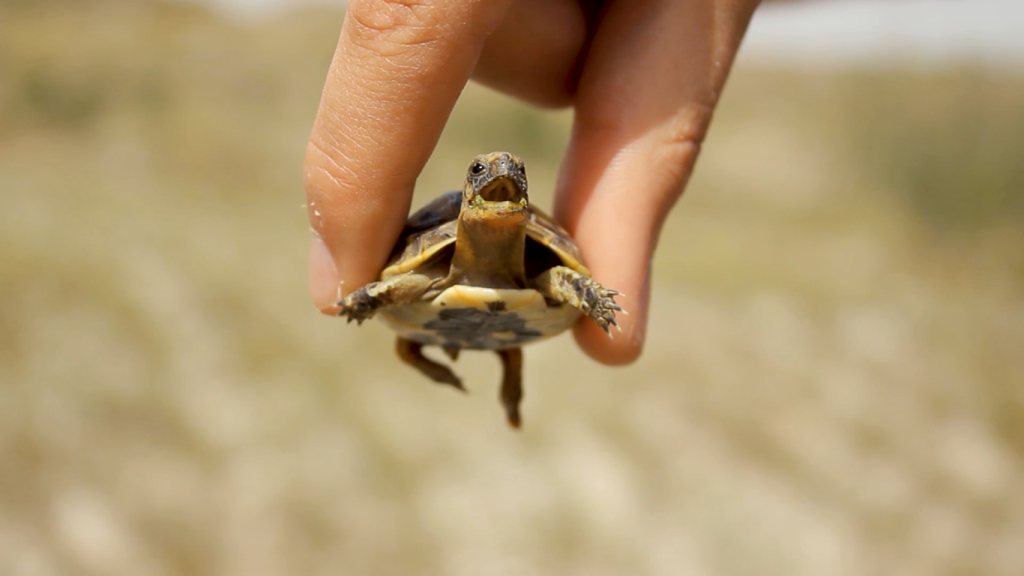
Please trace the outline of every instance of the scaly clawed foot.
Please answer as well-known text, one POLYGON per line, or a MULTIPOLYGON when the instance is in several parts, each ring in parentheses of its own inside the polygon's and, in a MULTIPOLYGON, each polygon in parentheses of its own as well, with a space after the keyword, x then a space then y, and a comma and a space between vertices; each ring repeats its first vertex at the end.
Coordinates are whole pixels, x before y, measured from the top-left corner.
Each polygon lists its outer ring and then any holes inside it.
POLYGON ((617 291, 605 288, 591 278, 581 276, 570 281, 578 302, 569 302, 574 305, 601 327, 604 331, 610 335, 609 326, 614 326, 621 332, 615 317, 616 312, 624 311, 614 300, 614 296, 621 295, 617 291))
POLYGON ((356 321, 360 325, 365 320, 372 318, 378 308, 379 308, 385 303, 382 299, 374 295, 378 283, 374 282, 363 287, 353 292, 337 303, 340 308, 338 315, 347 317, 347 322, 356 321))

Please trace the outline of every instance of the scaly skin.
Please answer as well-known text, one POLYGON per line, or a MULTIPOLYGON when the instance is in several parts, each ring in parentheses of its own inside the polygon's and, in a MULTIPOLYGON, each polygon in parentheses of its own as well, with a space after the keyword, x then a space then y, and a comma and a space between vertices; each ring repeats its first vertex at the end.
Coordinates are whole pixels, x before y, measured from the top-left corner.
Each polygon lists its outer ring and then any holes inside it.
POLYGON ((609 326, 618 327, 614 314, 622 309, 613 299, 619 292, 605 288, 592 279, 564 266, 557 266, 544 272, 533 281, 532 286, 548 298, 568 304, 578 309, 590 318, 610 335, 609 326))
POLYGON ((347 317, 348 322, 355 320, 360 324, 365 320, 372 318, 378 309, 382 306, 414 302, 436 293, 438 281, 422 274, 407 273, 380 281, 371 283, 351 293, 336 304, 340 309, 338 315, 347 317))

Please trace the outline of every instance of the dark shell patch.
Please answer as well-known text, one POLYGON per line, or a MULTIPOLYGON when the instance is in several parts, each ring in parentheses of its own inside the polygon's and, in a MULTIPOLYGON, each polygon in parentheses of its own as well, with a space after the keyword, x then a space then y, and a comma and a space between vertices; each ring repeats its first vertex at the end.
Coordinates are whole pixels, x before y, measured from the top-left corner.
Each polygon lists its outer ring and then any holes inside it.
POLYGON ((424 328, 433 331, 448 344, 470 349, 500 349, 512 344, 521 344, 542 336, 541 332, 527 327, 525 320, 513 312, 506 312, 504 301, 488 302, 488 311, 472 308, 456 308, 440 310, 437 319, 425 323, 424 328), (514 334, 514 338, 497 338, 494 333, 514 334))

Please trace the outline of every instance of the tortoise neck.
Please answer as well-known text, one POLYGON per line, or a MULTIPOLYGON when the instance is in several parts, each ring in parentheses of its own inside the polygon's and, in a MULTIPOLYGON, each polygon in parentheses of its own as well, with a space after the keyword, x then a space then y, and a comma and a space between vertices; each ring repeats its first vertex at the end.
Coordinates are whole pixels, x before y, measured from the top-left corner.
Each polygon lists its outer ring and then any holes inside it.
POLYGON ((513 223, 496 223, 492 220, 478 220, 460 217, 458 227, 455 250, 451 268, 450 277, 458 283, 493 288, 522 288, 526 286, 525 269, 525 249, 526 219, 513 223))

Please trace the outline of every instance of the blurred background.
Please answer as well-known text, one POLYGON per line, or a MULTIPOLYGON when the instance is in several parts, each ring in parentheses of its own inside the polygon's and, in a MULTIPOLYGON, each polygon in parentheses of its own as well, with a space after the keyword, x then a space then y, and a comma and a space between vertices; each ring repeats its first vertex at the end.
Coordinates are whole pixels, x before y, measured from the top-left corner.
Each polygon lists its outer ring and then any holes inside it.
MULTIPOLYGON (((743 575, 1024 574, 1024 41, 1018 30, 1024 11, 1016 0, 785 3, 757 14, 687 193, 670 218, 657 255, 650 336, 644 358, 629 368, 602 368, 581 355, 568 335, 527 350, 525 430, 509 432, 497 401, 498 360, 491 354, 465 354, 455 367, 472 391, 465 397, 438 388, 393 358, 391 333, 375 322, 358 329, 315 312, 305 290, 308 235, 301 185, 302 153, 343 15, 343 3, 137 0, 0 0, 0 574, 7 575, 743 575)), ((415 205, 459 184, 467 161, 477 152, 504 148, 522 155, 530 167, 532 196, 546 208, 571 121, 570 112, 540 112, 470 85, 418 187, 415 205)))

